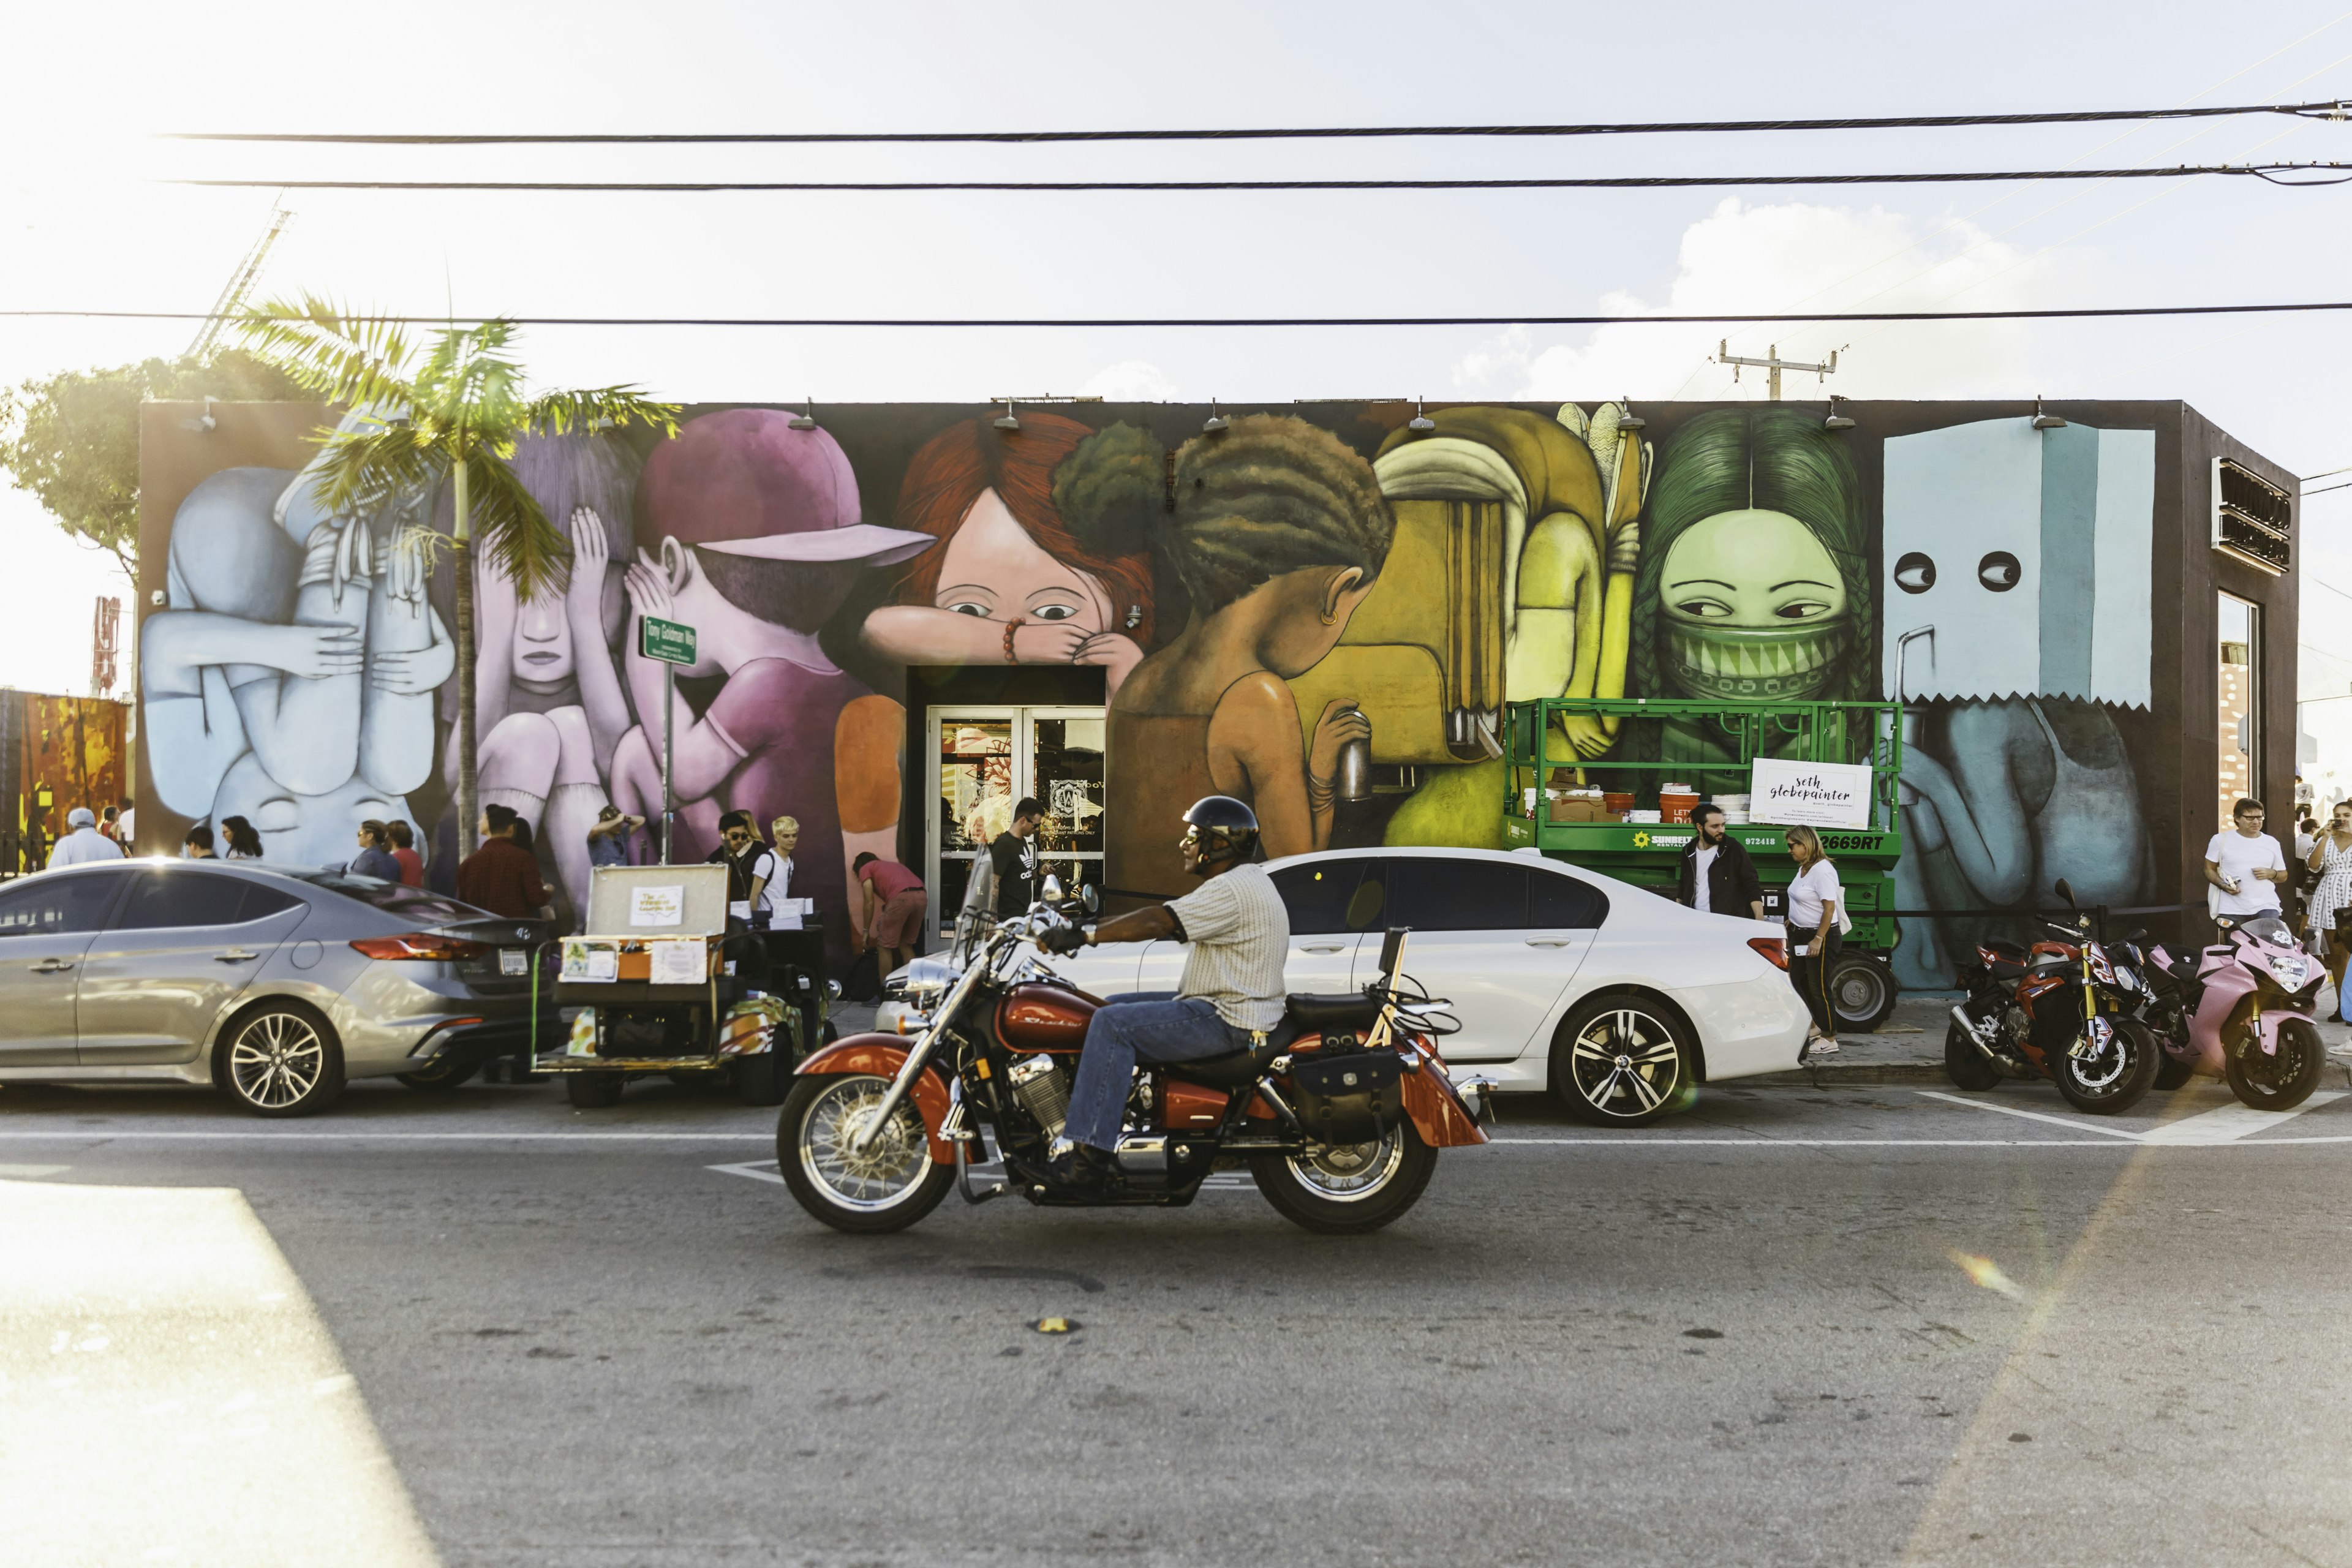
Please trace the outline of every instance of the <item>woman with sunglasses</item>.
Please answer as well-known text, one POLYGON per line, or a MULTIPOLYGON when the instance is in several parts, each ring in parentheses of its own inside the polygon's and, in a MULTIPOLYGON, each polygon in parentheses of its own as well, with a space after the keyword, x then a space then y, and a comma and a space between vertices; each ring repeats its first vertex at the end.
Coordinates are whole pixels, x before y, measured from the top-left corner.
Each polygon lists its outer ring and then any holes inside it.
POLYGON ((1834 1018, 1829 1001, 1828 978, 1835 963, 1841 944, 1842 883, 1813 827, 1800 826, 1788 828, 1784 841, 1798 869, 1787 890, 1785 921, 1790 979, 1813 1017, 1805 1055, 1815 1058, 1838 1052, 1834 1018))
POLYGON ((720 820, 722 845, 709 857, 709 862, 725 864, 729 868, 730 914, 745 920, 753 931, 768 930, 773 907, 768 889, 775 879, 776 858, 759 837, 755 820, 749 811, 728 812, 720 820))

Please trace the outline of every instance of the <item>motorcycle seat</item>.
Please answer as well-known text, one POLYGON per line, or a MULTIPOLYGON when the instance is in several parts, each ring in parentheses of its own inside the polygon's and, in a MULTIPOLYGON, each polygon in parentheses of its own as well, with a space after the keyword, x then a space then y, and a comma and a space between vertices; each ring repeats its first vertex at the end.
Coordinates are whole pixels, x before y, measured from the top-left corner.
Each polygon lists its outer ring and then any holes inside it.
POLYGON ((1985 940, 1982 945, 1987 951, 2000 955, 2004 959, 2021 961, 2027 956, 2027 950, 2022 944, 1997 938, 1985 940))
POLYGON ((1286 1016, 1265 1036, 1263 1044, 1226 1056, 1172 1064, 1170 1072, 1209 1087, 1236 1089, 1253 1086, 1271 1064, 1302 1034, 1368 1029, 1378 1017, 1381 1005, 1359 992, 1343 994, 1291 994, 1286 997, 1286 1016))
POLYGON ((1989 973, 1996 980, 2012 980, 2020 978, 2026 973, 2025 964, 2020 960, 1999 957, 1991 960, 1987 966, 1989 973))
POLYGON ((1294 1032, 1368 1029, 1380 1015, 1381 1004, 1361 992, 1340 994, 1289 994, 1286 998, 1285 1024, 1293 1026, 1294 1032))

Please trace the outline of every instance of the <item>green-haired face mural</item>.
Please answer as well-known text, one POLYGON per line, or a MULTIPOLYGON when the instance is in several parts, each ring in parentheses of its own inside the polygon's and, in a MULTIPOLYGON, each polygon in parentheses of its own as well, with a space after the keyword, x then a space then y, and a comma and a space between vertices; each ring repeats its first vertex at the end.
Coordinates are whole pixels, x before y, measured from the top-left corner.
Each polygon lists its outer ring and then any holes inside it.
POLYGON ((1717 410, 1695 417, 1664 442, 1634 599, 1633 667, 1640 693, 1748 700, 1835 699, 1861 695, 1868 685, 1867 661, 1853 657, 1871 610, 1865 531, 1853 464, 1843 446, 1812 417, 1795 410, 1717 410))

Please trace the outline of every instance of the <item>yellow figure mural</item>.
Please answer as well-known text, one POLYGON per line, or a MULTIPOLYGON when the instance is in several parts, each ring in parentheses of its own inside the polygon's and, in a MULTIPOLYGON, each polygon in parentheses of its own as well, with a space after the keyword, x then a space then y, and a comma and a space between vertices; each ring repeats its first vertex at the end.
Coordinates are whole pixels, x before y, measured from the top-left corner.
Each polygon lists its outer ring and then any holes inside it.
MULTIPOLYGON (((1381 447, 1373 467, 1397 522, 1388 566, 1330 655, 1291 682, 1304 730, 1334 697, 1353 699, 1370 721, 1372 761, 1420 768, 1423 782, 1390 821, 1388 842, 1500 846, 1500 713, 1504 702, 1543 697, 1624 695, 1641 512, 1654 455, 1616 404, 1603 404, 1592 414, 1565 404, 1553 420, 1521 409, 1474 406, 1436 411, 1430 432, 1395 431, 1381 447)), ((1559 748, 1597 757, 1615 743, 1614 721, 1577 720, 1559 748)))

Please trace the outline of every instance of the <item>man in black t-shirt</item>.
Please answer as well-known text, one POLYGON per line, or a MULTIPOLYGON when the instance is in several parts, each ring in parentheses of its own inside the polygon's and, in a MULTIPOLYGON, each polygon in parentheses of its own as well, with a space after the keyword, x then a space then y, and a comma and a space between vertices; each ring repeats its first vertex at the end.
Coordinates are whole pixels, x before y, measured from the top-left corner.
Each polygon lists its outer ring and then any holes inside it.
POLYGON ((995 911, 1000 919, 1026 913, 1036 896, 1038 857, 1036 837, 1045 812, 1042 804, 1034 797, 1024 797, 1014 805, 1010 830, 998 836, 990 847, 995 879, 995 911))

